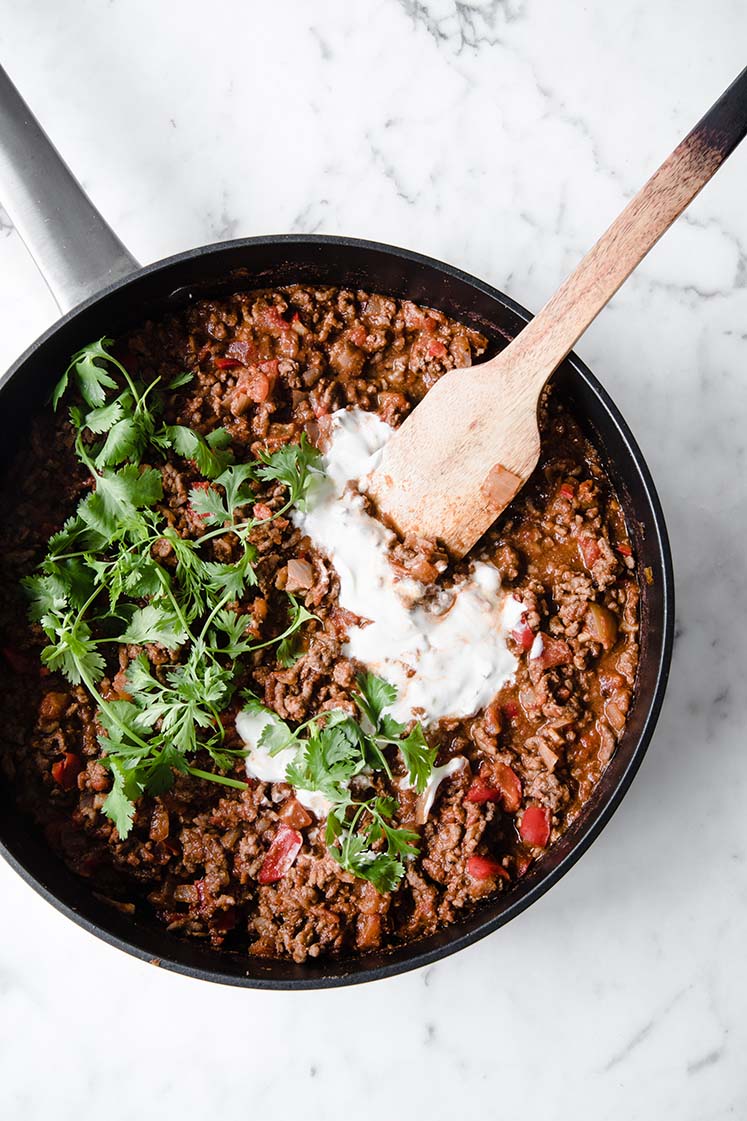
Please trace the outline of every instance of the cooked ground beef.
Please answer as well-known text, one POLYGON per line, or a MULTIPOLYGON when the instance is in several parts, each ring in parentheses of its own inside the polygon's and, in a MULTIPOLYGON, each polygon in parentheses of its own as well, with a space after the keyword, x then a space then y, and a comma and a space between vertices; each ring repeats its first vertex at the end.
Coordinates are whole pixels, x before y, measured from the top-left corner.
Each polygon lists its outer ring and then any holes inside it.
MULTIPOLYGON (((399 890, 387 896, 341 869, 327 853, 321 824, 297 802, 289 785, 253 782, 245 793, 182 775, 164 796, 140 799, 132 832, 124 842, 101 810, 111 779, 101 761, 95 710, 86 692, 40 670, 41 632, 28 624, 18 579, 34 567, 53 533, 89 486, 72 452, 72 435, 63 417, 42 416, 5 488, 2 544, 3 710, 6 745, 1 762, 19 797, 69 866, 105 898, 152 913, 170 930, 251 954, 294 958, 360 953, 429 934, 484 898, 510 887, 576 817, 614 751, 634 692, 638 652, 638 583, 622 512, 595 450, 567 410, 550 395, 541 408, 542 459, 531 481, 471 555, 491 560, 528 608, 510 643, 520 662, 516 679, 474 718, 443 720, 428 733, 442 763, 463 754, 470 765, 444 781, 425 825, 416 824, 416 795, 400 789, 398 822, 419 831, 422 845, 399 890), (304 845, 288 873, 275 884, 258 884, 258 872, 281 822, 301 831, 304 845)), ((168 418, 206 433, 220 425, 227 427, 238 460, 297 439, 303 430, 316 442, 328 414, 350 404, 372 410, 396 426, 447 369, 467 366, 485 350, 486 339, 434 310, 364 292, 292 286, 282 290, 241 293, 223 302, 201 302, 164 322, 148 323, 119 344, 120 359, 146 380, 192 371, 195 379, 167 401, 168 418)), ((288 520, 280 517, 255 529, 258 586, 241 608, 262 640, 279 632, 288 588, 319 617, 304 627, 305 653, 290 669, 278 665, 272 646, 256 654, 245 682, 285 719, 294 722, 335 706, 350 709, 357 668, 341 654, 350 617, 338 606, 336 572, 288 520)), ((196 537, 205 531, 187 497, 199 474, 175 459, 162 466, 164 498, 159 510, 181 535, 196 537)), ((435 542, 403 541, 393 549, 392 563, 427 585, 458 578, 435 542)), ((121 647, 102 686, 107 697, 122 696, 125 669, 140 647, 121 647)), ((281 507, 284 491, 266 483, 254 508, 260 518, 281 507)), ((225 535, 209 545, 215 560, 234 560, 235 538, 225 535)), ((177 656, 154 645, 145 651, 156 666, 177 656)), ((167 540, 154 546, 163 565, 174 563, 167 540)))

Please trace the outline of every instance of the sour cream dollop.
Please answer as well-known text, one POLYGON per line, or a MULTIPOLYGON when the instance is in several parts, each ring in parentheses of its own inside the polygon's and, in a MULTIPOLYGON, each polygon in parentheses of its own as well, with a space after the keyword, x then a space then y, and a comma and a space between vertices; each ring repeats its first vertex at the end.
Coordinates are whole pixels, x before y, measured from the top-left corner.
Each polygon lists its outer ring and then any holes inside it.
POLYGON ((306 511, 293 511, 293 521, 332 562, 340 582, 339 605, 367 622, 350 628, 342 653, 359 661, 396 687, 398 695, 391 714, 403 722, 415 717, 428 725, 446 717, 467 717, 490 703, 500 688, 515 676, 517 661, 507 648, 506 638, 525 608, 502 589, 499 571, 488 563, 476 561, 466 579, 444 595, 436 611, 422 601, 423 586, 413 579, 397 577, 387 555, 395 535, 366 512, 364 499, 347 486, 353 481, 365 492, 366 478, 374 469, 393 430, 374 413, 355 408, 336 412, 331 418, 330 439, 323 460, 325 475, 312 487, 306 511))

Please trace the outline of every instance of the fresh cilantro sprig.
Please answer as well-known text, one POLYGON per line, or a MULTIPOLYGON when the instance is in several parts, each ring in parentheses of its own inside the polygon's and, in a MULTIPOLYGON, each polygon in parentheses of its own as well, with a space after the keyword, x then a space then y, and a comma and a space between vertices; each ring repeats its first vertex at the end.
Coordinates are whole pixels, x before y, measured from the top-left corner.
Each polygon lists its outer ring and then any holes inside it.
POLYGON ((309 492, 315 477, 318 473, 319 454, 303 434, 298 445, 285 445, 272 454, 260 452, 261 465, 257 470, 257 476, 264 481, 276 481, 288 488, 289 493, 285 509, 294 506, 302 511, 306 509, 309 492))
MULTIPOLYGON (((299 656, 298 631, 312 616, 302 604, 288 595, 288 626, 279 634, 260 642, 251 633, 251 616, 242 605, 257 583, 253 566, 257 553, 249 538, 259 519, 247 515, 258 481, 272 480, 284 485, 289 493, 281 512, 307 495, 312 476, 319 471, 319 454, 305 441, 247 464, 234 464, 228 432, 221 428, 204 435, 188 427, 164 423, 161 378, 142 383, 110 351, 112 340, 103 338, 76 352, 51 398, 55 410, 73 383, 83 403, 69 407, 77 457, 90 473, 93 487, 61 529, 51 537, 37 572, 24 581, 32 617, 48 638, 41 656, 45 667, 86 688, 97 705, 102 760, 110 771, 113 785, 102 807, 124 839, 132 827, 138 797, 165 791, 179 772, 244 790, 247 784, 228 775, 238 753, 225 747, 221 714, 230 703, 246 659, 263 646, 276 645, 281 664, 289 665, 299 656), (189 460, 206 481, 193 487, 189 501, 208 531, 195 539, 180 536, 157 509, 163 497, 162 474, 152 462, 169 454, 189 460), (104 698, 99 685, 107 670, 106 645, 160 646, 170 652, 171 662, 159 668, 143 653, 130 662, 119 699, 104 698), (239 559, 230 565, 205 558, 202 550, 208 540, 230 533, 239 538, 239 559), (217 769, 211 772, 195 767, 189 759, 205 751, 217 769), (165 549, 171 563, 161 561, 165 549)), ((175 390, 191 381, 191 373, 175 376, 164 388, 175 390)))
POLYGON ((294 730, 251 695, 245 694, 247 709, 269 717, 258 743, 273 755, 293 747, 296 755, 286 768, 286 780, 298 789, 319 792, 329 801, 325 838, 330 854, 341 867, 370 882, 382 893, 395 889, 405 873, 405 862, 417 854, 418 833, 392 825, 397 808, 397 800, 376 795, 363 800, 353 794, 354 780, 379 772, 392 779, 392 772, 386 753, 391 747, 399 751, 407 772, 408 784, 422 794, 432 770, 437 752, 429 747, 419 722, 409 731, 385 711, 397 700, 395 687, 370 672, 359 676, 353 698, 361 714, 360 720, 339 709, 308 720, 294 730))

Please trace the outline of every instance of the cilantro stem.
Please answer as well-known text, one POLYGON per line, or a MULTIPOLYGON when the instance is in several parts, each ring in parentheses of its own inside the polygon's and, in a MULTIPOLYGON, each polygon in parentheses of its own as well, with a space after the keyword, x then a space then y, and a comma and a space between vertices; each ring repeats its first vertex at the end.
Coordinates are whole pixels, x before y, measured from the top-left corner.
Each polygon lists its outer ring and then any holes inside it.
POLYGON ((191 776, 204 779, 218 783, 235 789, 244 790, 248 789, 248 783, 216 773, 212 773, 189 765, 185 769, 191 776))
POLYGON ((150 753, 151 745, 144 740, 128 725, 118 715, 115 708, 106 702, 91 679, 85 668, 75 654, 72 654, 81 679, 102 710, 106 711, 108 716, 124 734, 128 736, 150 753))
POLYGON ((188 637, 194 641, 190 628, 185 618, 180 605, 173 593, 170 579, 160 564, 155 565, 159 582, 163 590, 170 602, 174 610, 178 620, 188 637))
POLYGON ((227 605, 231 600, 230 595, 226 594, 216 603, 207 618, 203 626, 197 641, 201 643, 205 641, 208 629, 221 609, 227 605))
POLYGON ((145 402, 148 395, 162 379, 160 375, 149 384, 144 391, 141 397, 138 396, 133 384, 126 370, 120 366, 128 382, 128 384, 137 402, 136 411, 141 411, 144 407, 145 402))

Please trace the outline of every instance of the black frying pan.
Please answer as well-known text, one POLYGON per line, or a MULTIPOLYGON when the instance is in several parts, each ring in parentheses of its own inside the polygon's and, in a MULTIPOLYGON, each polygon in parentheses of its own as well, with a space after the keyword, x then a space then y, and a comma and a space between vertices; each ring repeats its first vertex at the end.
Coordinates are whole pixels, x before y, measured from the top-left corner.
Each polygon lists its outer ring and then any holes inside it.
MULTIPOLYGON (((116 334, 197 298, 293 282, 340 285, 404 297, 435 307, 488 335, 492 352, 519 332, 531 315, 505 295, 458 269, 404 249, 349 238, 287 235, 241 239, 188 251, 141 269, 92 206, 0 68, 0 183, 5 203, 65 314, 24 353, 0 381, 1 425, 0 471, 26 440, 32 415, 45 405, 53 383, 76 349, 103 334, 116 334)), ((645 461, 619 411, 589 369, 572 353, 554 377, 559 392, 569 401, 602 453, 621 500, 639 564, 649 577, 642 585, 641 657, 636 695, 620 745, 589 802, 565 835, 519 883, 432 937, 392 950, 349 960, 294 963, 250 958, 177 939, 144 915, 126 916, 104 904, 50 852, 38 830, 16 810, 12 787, 0 787, 0 851, 25 880, 58 909, 95 935, 145 960, 199 978, 250 987, 304 989, 357 983, 396 974, 443 958, 502 926, 545 892, 575 863, 609 820, 632 781, 650 741, 661 706, 670 663, 673 628, 673 580, 670 551, 662 511, 645 461)))

